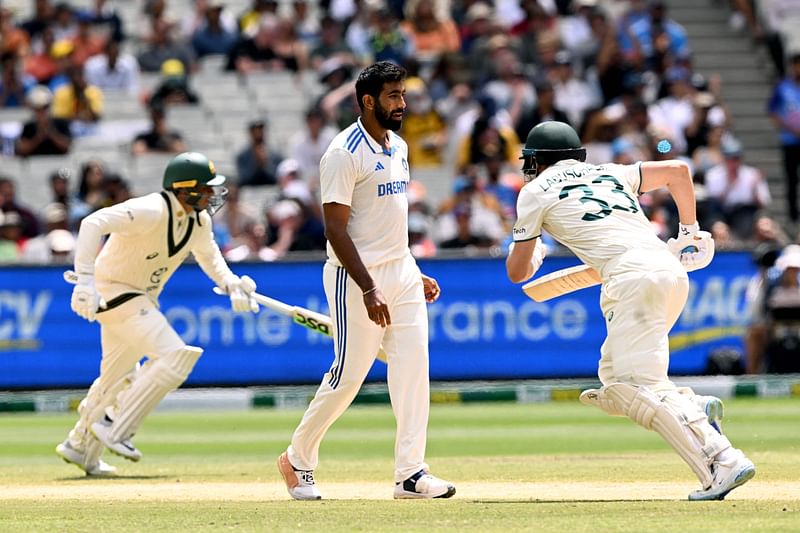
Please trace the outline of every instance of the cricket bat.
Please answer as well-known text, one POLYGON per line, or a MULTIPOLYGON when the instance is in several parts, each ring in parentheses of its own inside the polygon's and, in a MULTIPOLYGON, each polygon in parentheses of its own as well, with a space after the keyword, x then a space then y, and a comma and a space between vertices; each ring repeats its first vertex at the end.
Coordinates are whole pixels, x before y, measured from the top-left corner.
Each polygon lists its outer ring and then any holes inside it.
POLYGON ((522 289, 528 297, 538 302, 544 302, 562 295, 600 284, 601 280, 600 274, 593 267, 583 264, 576 266, 562 269, 540 277, 525 284, 522 289))

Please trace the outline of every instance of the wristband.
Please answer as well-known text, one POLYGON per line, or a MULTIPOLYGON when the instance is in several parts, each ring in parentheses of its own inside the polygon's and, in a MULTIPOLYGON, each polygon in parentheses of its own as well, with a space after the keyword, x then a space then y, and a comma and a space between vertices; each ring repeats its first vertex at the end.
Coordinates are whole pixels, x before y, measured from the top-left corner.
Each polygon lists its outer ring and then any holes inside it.
POLYGON ((377 286, 375 286, 370 289, 367 290, 362 293, 362 296, 365 296, 373 292, 377 291, 377 286))
POLYGON ((696 220, 694 223, 686 225, 681 223, 679 224, 678 235, 680 237, 685 237, 692 236, 696 235, 699 230, 699 225, 696 220))

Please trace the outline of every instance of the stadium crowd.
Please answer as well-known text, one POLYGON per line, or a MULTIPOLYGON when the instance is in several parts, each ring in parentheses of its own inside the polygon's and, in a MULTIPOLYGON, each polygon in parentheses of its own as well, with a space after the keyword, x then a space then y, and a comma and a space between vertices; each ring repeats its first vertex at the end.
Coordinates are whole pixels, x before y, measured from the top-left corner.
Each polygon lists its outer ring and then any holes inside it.
MULTIPOLYGON (((233 172, 227 205, 216 218, 216 237, 228 261, 273 261, 292 251, 325 249, 317 189, 318 161, 333 136, 357 117, 353 79, 362 66, 378 60, 396 61, 407 69, 407 113, 400 133, 408 142, 412 173, 433 177, 409 184, 409 234, 413 254, 425 258, 453 249, 487 254, 503 249, 516 215, 516 197, 523 184, 518 160, 519 146, 532 126, 547 119, 567 122, 579 131, 591 163, 679 158, 689 162, 697 185, 699 223, 713 232, 718 248, 744 243, 759 248, 759 264, 796 239, 794 223, 782 227, 765 213, 772 199, 763 172, 747 163, 746 149, 734 136, 719 77, 694 70, 691 43, 662 0, 440 0, 293 0, 289 1, 147 0, 124 13, 105 0, 78 7, 66 2, 35 0, 33 13, 22 19, 7 7, 0 7, 0 123, 7 109, 27 107, 30 114, 15 127, 4 122, 0 128, 4 160, 75 153, 81 140, 102 138, 112 132, 122 139, 128 158, 204 149, 169 121, 176 109, 198 107, 204 98, 191 83, 202 72, 206 84, 216 72, 220 80, 282 73, 315 83, 297 130, 277 143, 271 116, 252 111, 239 125, 244 143, 232 149, 233 172), (127 101, 141 105, 138 129, 115 119, 106 104, 127 101), (427 193, 432 179, 446 182, 449 193, 438 199, 427 193), (260 204, 245 200, 253 196, 268 199, 260 204)), ((39 180, 50 185, 47 207, 34 213, 14 191, 17 181, 38 177, 5 174, 0 179, 0 262, 70 262, 75 235, 83 215, 146 191, 125 170, 83 148, 77 169, 62 168, 39 180)), ((781 132, 789 191, 789 220, 796 222, 797 151, 800 141, 796 117, 782 112, 783 102, 800 96, 800 49, 793 49, 781 21, 792 20, 798 11, 792 2, 731 0, 731 21, 768 47, 781 80, 768 108, 781 132)), ((640 198, 655 231, 664 239, 675 234, 678 214, 668 195, 656 192, 640 198)), ((235 84, 218 105, 222 113, 242 95, 235 84)), ((269 97, 270 86, 259 89, 269 97)))

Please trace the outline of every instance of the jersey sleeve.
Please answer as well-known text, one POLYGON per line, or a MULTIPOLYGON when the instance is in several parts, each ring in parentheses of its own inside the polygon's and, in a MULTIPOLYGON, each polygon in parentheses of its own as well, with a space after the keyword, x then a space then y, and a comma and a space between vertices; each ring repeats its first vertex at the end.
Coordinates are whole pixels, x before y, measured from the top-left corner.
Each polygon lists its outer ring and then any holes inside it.
POLYGON ((80 274, 94 274, 94 263, 104 235, 115 233, 132 235, 151 231, 159 222, 163 214, 164 201, 158 194, 154 194, 129 200, 97 211, 84 218, 81 223, 77 240, 74 263, 76 272, 80 274))
POLYGON ((228 284, 228 280, 235 277, 226 262, 213 236, 211 217, 205 211, 200 214, 202 225, 197 229, 203 232, 201 237, 196 241, 192 249, 192 253, 197 261, 199 265, 209 278, 213 280, 218 287, 224 288, 228 284))
POLYGON ((355 159, 351 153, 344 149, 337 148, 325 153, 320 162, 320 191, 321 203, 336 203, 351 206, 353 193, 358 176, 355 159))
POLYGON ((631 192, 636 195, 641 195, 641 189, 642 176, 641 171, 641 162, 628 165, 609 165, 609 168, 614 176, 620 179, 624 184, 628 186, 631 192))
POLYGON ((541 236, 541 228, 544 216, 544 210, 540 203, 536 194, 530 189, 526 187, 520 193, 517 202, 517 209, 518 217, 512 231, 512 238, 514 242, 520 242, 529 240, 541 236))

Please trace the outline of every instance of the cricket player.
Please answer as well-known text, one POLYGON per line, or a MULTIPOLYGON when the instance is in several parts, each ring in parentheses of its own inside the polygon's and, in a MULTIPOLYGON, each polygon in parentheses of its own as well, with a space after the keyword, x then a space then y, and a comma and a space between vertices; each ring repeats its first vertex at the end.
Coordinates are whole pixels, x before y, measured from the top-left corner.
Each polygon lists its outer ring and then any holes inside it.
POLYGON ((428 346, 428 323, 426 303, 436 301, 440 292, 437 282, 421 273, 409 249, 407 226, 408 206, 406 193, 409 179, 406 143, 395 133, 400 128, 405 108, 404 93, 405 70, 389 62, 380 62, 363 69, 356 82, 356 94, 362 117, 335 137, 320 161, 320 187, 329 256, 323 270, 323 282, 333 323, 334 360, 291 439, 291 444, 278 460, 278 467, 293 498, 301 500, 321 499, 312 472, 317 467, 319 446, 327 430, 352 402, 374 361, 381 343, 387 355, 389 393, 397 424, 395 447, 394 498, 448 498, 455 494, 455 486, 430 474, 424 460, 429 407, 428 346))
POLYGON ((57 446, 56 451, 64 460, 77 466, 91 476, 112 475, 115 469, 100 459, 104 447, 134 462, 143 456, 130 440, 145 418, 168 393, 182 385, 204 350, 184 343, 158 308, 158 297, 167 281, 191 252, 204 271, 217 286, 228 292, 234 312, 256 312, 259 307, 250 295, 256 288, 252 278, 235 276, 228 267, 213 238, 211 216, 223 203, 226 191, 222 186, 227 178, 216 173, 213 163, 200 153, 187 152, 176 156, 167 164, 163 178, 163 191, 132 199, 95 212, 82 220, 78 237, 74 263, 77 280, 71 299, 72 311, 91 322, 97 320, 101 326, 102 357, 99 374, 79 408, 79 419, 66 440, 57 446), (139 360, 146 356, 148 361, 139 368, 139 360), (101 241, 106 234, 110 236, 101 249, 101 241))
POLYGON ((602 278, 601 304, 608 335, 602 346, 598 372, 603 388, 583 392, 581 401, 617 416, 626 416, 647 429, 654 430, 672 446, 700 480, 702 488, 689 494, 689 500, 719 500, 756 475, 753 463, 709 423, 709 415, 701 407, 714 397, 698 397, 688 388, 679 389, 668 379, 668 334, 685 305, 689 288, 687 272, 707 266, 715 253, 712 238, 698 229, 693 182, 687 165, 679 161, 642 162, 631 165, 606 164, 597 166, 584 163, 586 154, 574 129, 561 122, 542 122, 531 130, 522 151, 523 169, 527 182, 518 199, 518 219, 513 229, 513 244, 506 262, 508 276, 515 284, 531 278, 545 258, 538 240, 544 229, 585 263, 599 272, 602 278), (666 186, 677 206, 680 220, 678 237, 665 244, 655 235, 637 199, 638 194, 666 186))

